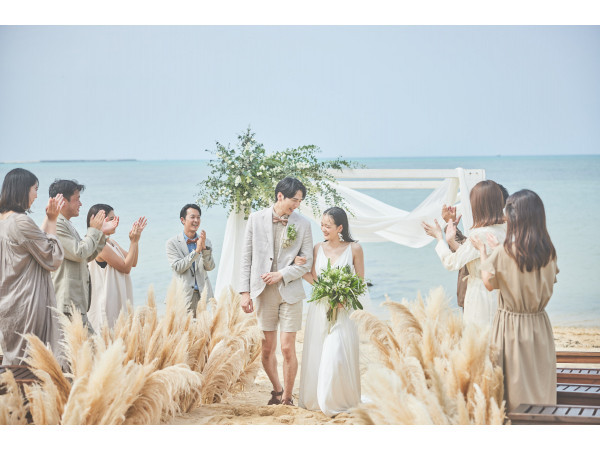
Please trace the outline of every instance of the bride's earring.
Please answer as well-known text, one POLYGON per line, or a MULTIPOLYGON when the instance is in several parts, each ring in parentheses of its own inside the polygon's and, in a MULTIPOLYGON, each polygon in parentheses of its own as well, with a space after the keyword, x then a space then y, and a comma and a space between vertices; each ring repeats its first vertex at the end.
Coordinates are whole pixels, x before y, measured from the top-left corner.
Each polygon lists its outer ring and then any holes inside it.
POLYGON ((340 242, 344 242, 343 236, 341 232, 338 232, 338 235, 340 242))

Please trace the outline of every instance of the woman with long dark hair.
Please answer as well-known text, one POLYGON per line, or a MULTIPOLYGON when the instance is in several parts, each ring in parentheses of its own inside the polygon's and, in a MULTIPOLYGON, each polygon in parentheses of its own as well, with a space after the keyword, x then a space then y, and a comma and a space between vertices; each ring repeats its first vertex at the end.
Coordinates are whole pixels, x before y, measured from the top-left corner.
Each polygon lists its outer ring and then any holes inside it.
POLYGON ((56 356, 60 359, 59 340, 59 325, 52 308, 56 308, 55 295, 50 273, 60 267, 64 256, 62 246, 55 235, 57 218, 64 203, 62 194, 49 199, 46 209, 46 215, 41 230, 27 214, 36 198, 39 185, 37 177, 29 171, 21 168, 16 168, 7 173, 4 179, 0 196, 0 345, 3 355, 3 365, 21 365, 28 344, 23 335, 33 334, 50 347, 56 356))
MULTIPOLYGON (((447 270, 457 271, 466 265, 469 273, 464 302, 464 320, 484 326, 490 326, 497 307, 497 292, 488 292, 480 277, 480 253, 469 240, 456 249, 454 253, 448 247, 454 243, 454 235, 448 235, 456 230, 454 223, 449 223, 446 234, 447 242, 443 238, 443 232, 436 219, 434 226, 422 223, 426 233, 438 240, 435 249, 442 263, 447 270)), ((469 235, 484 237, 489 233, 494 235, 499 242, 503 242, 506 234, 503 211, 504 203, 502 192, 498 184, 491 180, 485 180, 476 184, 470 192, 470 200, 474 223, 469 235)))
POLYGON ((485 245, 480 238, 472 237, 473 246, 480 251, 482 281, 488 290, 499 289, 499 305, 493 321, 491 342, 498 352, 499 365, 504 369, 504 392, 508 410, 514 410, 520 403, 537 404, 556 404, 556 357, 552 327, 545 309, 552 294, 558 272, 556 252, 547 230, 545 210, 541 199, 534 191, 521 190, 509 197, 506 204, 507 235, 503 245, 499 245, 492 235, 487 238, 488 246, 495 249, 488 257, 485 245))
MULTIPOLYGON (((116 225, 107 237, 106 244, 96 258, 88 263, 91 281, 91 300, 88 315, 89 320, 95 330, 100 330, 105 323, 109 328, 113 327, 121 311, 125 310, 127 301, 133 302, 133 291, 130 273, 131 269, 137 265, 138 255, 138 245, 142 232, 146 225, 146 219, 141 216, 133 225, 129 234, 130 244, 129 250, 125 250, 114 240, 110 236, 116 232, 116 225)), ((119 218, 115 214, 114 210, 109 204, 94 204, 88 212, 87 218, 88 228, 92 217, 103 210, 107 221, 116 220, 118 225, 119 218)))
MULTIPOLYGON (((327 305, 321 303, 311 302, 308 309, 304 338, 299 394, 299 406, 311 410, 320 410, 329 417, 359 405, 361 395, 359 361, 359 341, 357 326, 349 317, 350 311, 340 308, 336 321, 329 334, 326 315, 327 305)), ((346 212, 339 207, 331 207, 322 214, 321 227, 325 241, 315 245, 312 270, 303 277, 312 284, 321 272, 327 268, 328 262, 337 267, 350 266, 359 277, 364 278, 364 259, 362 247, 351 237, 346 212)), ((297 258, 295 264, 304 264, 304 258, 297 258)))

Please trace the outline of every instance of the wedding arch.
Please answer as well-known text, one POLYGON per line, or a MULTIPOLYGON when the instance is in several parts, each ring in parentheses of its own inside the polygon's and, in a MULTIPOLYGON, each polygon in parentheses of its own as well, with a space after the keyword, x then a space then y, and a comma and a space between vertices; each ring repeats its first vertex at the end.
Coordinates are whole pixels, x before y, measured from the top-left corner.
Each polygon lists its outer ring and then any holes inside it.
MULTIPOLYGON (((332 190, 337 192, 350 212, 349 220, 353 236, 362 242, 381 242, 388 241, 418 249, 428 244, 433 239, 424 233, 420 222, 426 221, 441 220, 441 209, 444 204, 457 206, 458 213, 462 215, 463 226, 467 236, 473 222, 469 198, 469 192, 476 183, 485 179, 485 169, 354 169, 330 170, 336 182, 325 180, 324 183, 331 183, 332 190), (406 211, 387 204, 361 192, 356 189, 433 189, 432 193, 412 211, 406 211)), ((215 293, 218 299, 222 291, 230 285, 236 289, 243 246, 247 214, 232 208, 227 221, 215 288, 215 293)), ((321 217, 315 211, 322 211, 331 206, 331 198, 317 193, 310 205, 304 203, 300 208, 301 213, 320 224, 321 217)))

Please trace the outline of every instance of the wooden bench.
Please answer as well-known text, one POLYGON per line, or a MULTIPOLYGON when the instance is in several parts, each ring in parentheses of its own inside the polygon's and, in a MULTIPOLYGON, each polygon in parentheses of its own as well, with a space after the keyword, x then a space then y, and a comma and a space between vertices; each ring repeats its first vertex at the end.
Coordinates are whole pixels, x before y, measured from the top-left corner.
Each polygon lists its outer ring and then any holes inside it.
POLYGON ((555 425, 568 425, 581 424, 600 425, 600 406, 588 406, 566 405, 561 404, 557 405, 541 405, 521 404, 513 411, 507 414, 512 423, 516 425, 532 425, 536 424, 555 425))
POLYGON ((590 364, 600 364, 600 352, 585 352, 563 351, 557 351, 556 354, 557 359, 557 363, 567 363, 590 364))
MULTIPOLYGON (((24 365, 4 365, 0 367, 0 375, 7 371, 11 371, 19 387, 23 390, 23 385, 32 383, 38 381, 38 379, 31 371, 28 366, 24 365)), ((6 388, 0 383, 0 395, 6 393, 6 388)))
POLYGON ((600 369, 582 368, 557 368, 557 383, 580 384, 596 384, 600 385, 600 369))
POLYGON ((600 385, 588 384, 575 384, 557 383, 557 403, 560 404, 578 405, 595 406, 600 407, 600 385))

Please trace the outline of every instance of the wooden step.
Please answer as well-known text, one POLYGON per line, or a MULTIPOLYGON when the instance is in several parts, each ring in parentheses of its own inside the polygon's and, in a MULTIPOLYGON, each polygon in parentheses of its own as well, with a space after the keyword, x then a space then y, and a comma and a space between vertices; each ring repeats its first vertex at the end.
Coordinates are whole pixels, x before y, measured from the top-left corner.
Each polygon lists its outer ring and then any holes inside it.
POLYGON ((556 354, 557 359, 557 363, 581 363, 600 364, 600 352, 585 352, 563 351, 557 351, 556 354))
POLYGON ((595 406, 600 407, 600 385, 588 384, 577 384, 557 383, 557 402, 560 404, 595 406))
POLYGON ((557 383, 584 384, 596 384, 600 385, 600 369, 582 368, 557 368, 557 383))
POLYGON ((513 411, 507 414, 512 423, 516 425, 532 425, 536 424, 559 425, 568 425, 581 424, 600 425, 600 406, 587 406, 562 404, 554 405, 543 405, 521 404, 513 411))

